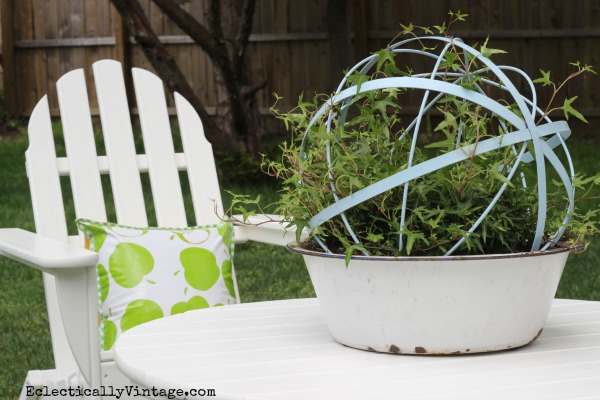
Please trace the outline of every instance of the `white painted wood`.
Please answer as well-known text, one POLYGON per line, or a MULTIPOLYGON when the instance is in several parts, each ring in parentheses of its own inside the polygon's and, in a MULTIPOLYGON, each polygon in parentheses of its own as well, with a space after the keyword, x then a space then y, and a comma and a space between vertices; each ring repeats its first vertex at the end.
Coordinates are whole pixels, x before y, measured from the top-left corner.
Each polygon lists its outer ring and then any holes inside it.
MULTIPOLYGON (((60 176, 69 176, 71 171, 67 157, 57 157, 56 162, 60 176)), ((144 154, 137 154, 134 158, 137 168, 139 172, 148 172, 149 170, 148 157, 144 154)), ((106 174, 110 172, 109 160, 107 156, 98 156, 97 161, 99 172, 102 174, 106 174)), ((185 154, 181 153, 175 153, 175 163, 178 171, 187 171, 187 163, 185 154)))
MULTIPOLYGON (((57 91, 68 162, 70 169, 70 177, 76 216, 106 222, 106 210, 102 186, 96 158, 97 154, 87 90, 83 69, 78 69, 66 74, 57 81, 57 91)), ((90 386, 97 387, 101 384, 99 347, 97 323, 97 286, 94 267, 66 270, 58 270, 56 274, 56 286, 62 321, 71 350, 83 377, 90 386)))
POLYGON ((37 232, 50 238, 65 241, 67 236, 67 227, 65 221, 64 205, 56 163, 56 153, 47 96, 44 96, 35 107, 29 120, 28 129, 29 147, 25 153, 27 172, 29 180, 33 209, 33 213, 37 232))
POLYGON ((97 387, 101 385, 97 321, 97 293, 95 289, 97 282, 95 269, 98 257, 96 253, 36 234, 16 228, 0 229, 0 254, 46 272, 54 275, 53 285, 56 289, 55 308, 63 311, 55 316, 49 315, 50 319, 59 319, 68 345, 58 350, 64 353, 71 354, 79 368, 61 369, 59 375, 64 377, 79 370, 90 387, 97 387))
POLYGON ((160 79, 148 71, 137 68, 132 68, 133 77, 140 120, 148 163, 151 184, 158 226, 185 227, 187 224, 179 176, 176 164, 173 142, 163 85, 160 79))
POLYGON ((111 60, 102 60, 93 64, 94 80, 97 94, 105 146, 117 219, 119 223, 132 226, 148 226, 146 211, 138 166, 136 160, 136 151, 133 137, 133 133, 122 68, 119 62, 111 60))
POLYGON ((196 225, 214 224, 219 222, 224 213, 215 163, 211 144, 206 140, 202 123, 198 115, 189 102, 178 93, 175 93, 175 100, 180 131, 188 169, 188 174, 195 213, 196 225))
POLYGON ((101 221, 106 221, 106 214, 104 198, 100 177, 96 160, 97 155, 87 91, 83 69, 77 69, 66 74, 57 81, 57 90, 66 149, 71 172, 70 175, 76 216, 101 221))
POLYGON ((555 320, 534 343, 516 350, 464 356, 412 356, 376 353, 349 348, 335 342, 330 335, 316 299, 305 299, 246 304, 191 312, 155 321, 135 328, 122 335, 117 342, 114 355, 117 366, 137 384, 150 387, 192 389, 215 389, 218 398, 246 398, 256 400, 277 400, 322 399, 326 400, 391 399, 569 399, 598 398, 600 391, 600 302, 554 301, 551 312, 555 320))
MULTIPOLYGON (((28 129, 29 146, 25 154, 36 232, 49 238, 61 241, 67 241, 67 227, 59 176, 56 164, 56 153, 47 96, 44 96, 35 107, 29 120, 28 129)), ((55 367, 59 374, 69 374, 77 370, 77 364, 69 348, 66 334, 60 318, 60 313, 54 276, 44 273, 43 277, 52 343, 55 367)))
POLYGON ((16 228, 0 229, 0 253, 27 264, 36 268, 45 269, 63 269, 83 267, 97 264, 98 254, 94 252, 70 245, 62 241, 58 241, 44 236, 16 228))
MULTIPOLYGON (((283 246, 296 241, 296 228, 287 228, 288 222, 284 221, 281 216, 272 214, 261 214, 259 215, 249 216, 245 222, 242 215, 234 215, 233 218, 235 221, 244 221, 243 223, 236 223, 236 241, 243 242, 248 240, 283 246)), ((308 231, 302 233, 301 240, 308 238, 308 231)))
POLYGON ((100 374, 100 354, 98 324, 98 311, 96 264, 84 268, 60 269, 56 270, 56 285, 62 320, 70 347, 82 375, 88 387, 97 388, 101 386, 102 378, 100 374))

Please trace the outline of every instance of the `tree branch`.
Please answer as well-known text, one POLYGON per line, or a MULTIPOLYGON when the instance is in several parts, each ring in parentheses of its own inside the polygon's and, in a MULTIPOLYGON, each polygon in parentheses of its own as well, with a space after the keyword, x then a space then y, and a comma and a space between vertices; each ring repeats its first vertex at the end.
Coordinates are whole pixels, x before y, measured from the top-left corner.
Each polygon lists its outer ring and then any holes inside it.
MULTIPOLYGON (((221 50, 215 53, 215 57, 211 57, 216 66, 220 69, 225 81, 225 85, 230 96, 235 96, 238 94, 235 93, 237 85, 236 75, 232 67, 228 52, 228 48, 226 42, 224 33, 221 24, 221 5, 219 0, 210 0, 207 20, 210 33, 217 45, 221 50)), ((236 101, 232 101, 232 105, 234 105, 236 101)))
POLYGON ((224 133, 219 129, 212 118, 206 111, 201 101, 195 94, 171 55, 153 30, 138 0, 110 0, 120 14, 128 29, 142 49, 143 53, 166 84, 170 91, 179 93, 186 98, 198 113, 204 125, 207 138, 211 141, 216 150, 224 151, 233 148, 239 148, 239 142, 232 140, 219 140, 224 133))
POLYGON ((227 55, 225 39, 221 24, 220 0, 211 0, 209 4, 209 12, 207 18, 209 29, 202 25, 190 14, 172 0, 152 0, 168 17, 176 23, 178 27, 203 49, 215 64, 225 78, 225 84, 230 95, 234 93, 237 82, 227 78, 236 75, 232 68, 231 62, 227 55))
POLYGON ((247 45, 252 28, 253 24, 253 18, 255 11, 256 4, 256 0, 246 0, 243 7, 242 18, 242 22, 239 33, 237 39, 240 45, 244 47, 247 45))
POLYGON ((245 101, 253 96, 259 91, 263 89, 267 86, 267 81, 265 80, 257 84, 250 86, 244 86, 241 91, 242 97, 245 101))
POLYGON ((152 0, 152 2, 160 8, 173 22, 197 44, 213 59, 217 57, 218 49, 217 51, 218 45, 211 33, 190 14, 175 2, 172 0, 152 0))
POLYGON ((205 25, 201 23, 181 6, 182 1, 170 0, 150 0, 206 53, 215 67, 216 79, 219 90, 217 97, 225 95, 227 99, 221 99, 217 113, 219 119, 209 116, 198 98, 176 64, 174 59, 152 29, 139 0, 110 0, 116 7, 147 58, 172 92, 176 91, 182 94, 195 108, 203 121, 208 139, 217 147, 239 148, 243 146, 256 158, 260 143, 260 129, 254 94, 265 87, 265 82, 255 85, 249 84, 249 67, 245 60, 245 50, 251 33, 256 0, 209 0, 205 25))
POLYGON ((209 25, 209 29, 212 35, 220 46, 225 46, 225 39, 221 24, 220 0, 210 0, 209 5, 209 11, 207 20, 209 25))
POLYGON ((256 4, 256 0, 246 0, 244 3, 242 15, 242 21, 239 32, 236 38, 236 52, 234 60, 234 64, 236 72, 239 75, 242 70, 242 64, 244 60, 245 52, 247 47, 253 24, 253 18, 256 4))

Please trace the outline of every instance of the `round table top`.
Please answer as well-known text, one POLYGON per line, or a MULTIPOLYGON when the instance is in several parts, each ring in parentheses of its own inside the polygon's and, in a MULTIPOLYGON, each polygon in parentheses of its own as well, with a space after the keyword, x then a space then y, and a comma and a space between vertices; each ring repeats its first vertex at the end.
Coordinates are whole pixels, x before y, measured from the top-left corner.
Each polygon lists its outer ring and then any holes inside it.
POLYGON ((530 345, 515 350, 483 354, 448 356, 415 356, 373 353, 346 347, 334 341, 330 335, 316 299, 299 299, 243 304, 192 311, 157 320, 132 328, 121 335, 115 347, 114 356, 117 367, 136 384, 149 388, 160 389, 187 398, 279 400, 320 399, 334 400, 371 399, 559 399, 600 398, 600 302, 568 300, 555 300, 541 337, 530 345))

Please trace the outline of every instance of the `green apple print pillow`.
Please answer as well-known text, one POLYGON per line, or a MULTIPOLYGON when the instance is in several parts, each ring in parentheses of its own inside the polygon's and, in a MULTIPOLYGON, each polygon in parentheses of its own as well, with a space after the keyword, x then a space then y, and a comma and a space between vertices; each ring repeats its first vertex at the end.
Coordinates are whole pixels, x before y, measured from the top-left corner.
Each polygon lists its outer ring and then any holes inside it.
POLYGON ((177 229, 161 228, 138 228, 79 219, 75 222, 85 238, 85 247, 98 253, 97 275, 99 308, 100 345, 102 350, 111 350, 119 334, 139 324, 166 316, 180 313, 190 310, 236 303, 236 285, 232 261, 233 245, 233 226, 227 221, 217 225, 177 229))

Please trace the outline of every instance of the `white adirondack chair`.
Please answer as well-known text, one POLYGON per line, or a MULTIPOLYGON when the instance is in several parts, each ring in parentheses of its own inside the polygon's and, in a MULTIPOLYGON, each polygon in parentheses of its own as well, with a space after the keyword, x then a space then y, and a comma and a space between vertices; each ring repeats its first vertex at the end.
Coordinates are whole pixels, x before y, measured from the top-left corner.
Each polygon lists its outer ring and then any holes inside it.
MULTIPOLYGON (((140 173, 149 172, 158 226, 188 227, 178 172, 186 169, 189 178, 197 226, 218 222, 213 200, 222 211, 221 199, 211 145, 204 137, 202 124, 196 112, 183 97, 175 92, 175 101, 184 150, 175 154, 162 80, 152 73, 138 68, 132 68, 133 79, 146 154, 136 155, 121 63, 105 59, 92 65, 107 156, 97 156, 83 68, 65 74, 57 83, 57 89, 67 153, 67 157, 56 156, 47 96, 43 97, 34 109, 29 124, 29 147, 25 154, 37 233, 16 229, 0 229, 0 254, 6 256, 43 271, 55 364, 55 370, 29 371, 20 399, 38 398, 26 394, 25 386, 60 388, 81 386, 91 388, 126 385, 130 383, 115 368, 111 352, 100 352, 98 341, 96 263, 97 255, 82 248, 80 237, 68 235, 65 214, 59 176, 70 175, 76 216, 105 222, 107 218, 100 175, 109 173, 118 223, 133 226, 148 226, 140 173)), ((267 243, 282 244, 293 240, 293 233, 286 234, 282 224, 272 222, 259 226, 236 226, 236 241, 256 240, 267 243)))

